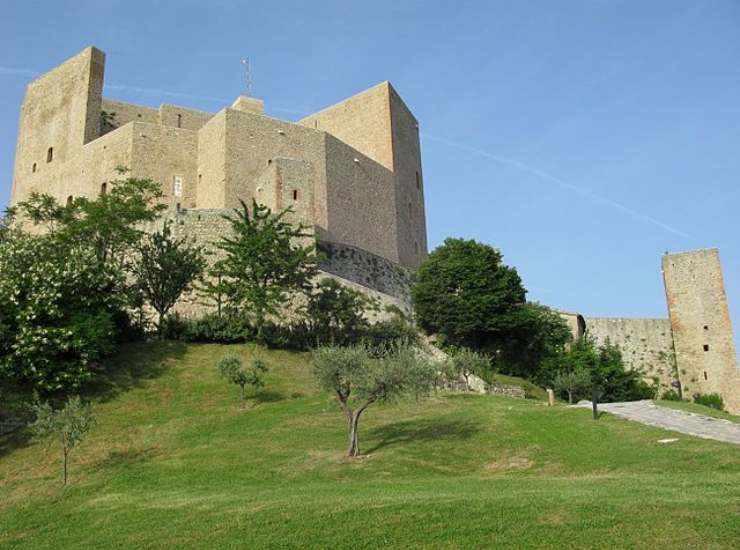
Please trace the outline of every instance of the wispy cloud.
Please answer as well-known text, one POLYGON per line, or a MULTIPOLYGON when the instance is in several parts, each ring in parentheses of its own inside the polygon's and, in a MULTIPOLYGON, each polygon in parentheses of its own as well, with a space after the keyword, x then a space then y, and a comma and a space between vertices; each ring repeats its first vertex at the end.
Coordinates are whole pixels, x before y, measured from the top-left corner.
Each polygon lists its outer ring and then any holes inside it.
POLYGON ((229 100, 225 98, 213 96, 192 94, 166 90, 147 88, 135 86, 119 84, 105 84, 104 87, 109 90, 123 91, 126 92, 157 96, 174 97, 176 98, 223 103, 229 102, 229 100))
POLYGON ((40 72, 28 69, 0 66, 0 74, 17 76, 28 77, 32 78, 40 75, 40 72))
MULTIPOLYGON (((184 93, 175 91, 143 87, 121 84, 105 84, 104 88, 108 90, 149 95, 157 97, 168 97, 193 100, 198 101, 207 101, 215 103, 226 104, 232 102, 229 99, 222 97, 184 93)), ((34 78, 41 75, 41 72, 29 69, 0 66, 0 75, 5 75, 18 76, 28 78, 34 78)), ((304 116, 311 114, 310 112, 289 108, 271 107, 270 111, 281 112, 304 116)))
POLYGON ((538 177, 543 180, 551 182, 565 189, 594 201, 608 206, 629 216, 660 228, 671 233, 688 239, 695 240, 694 238, 681 230, 611 199, 596 194, 582 187, 578 186, 531 165, 518 160, 505 157, 462 143, 454 141, 441 137, 423 133, 424 138, 484 157, 500 164, 510 166, 538 177))

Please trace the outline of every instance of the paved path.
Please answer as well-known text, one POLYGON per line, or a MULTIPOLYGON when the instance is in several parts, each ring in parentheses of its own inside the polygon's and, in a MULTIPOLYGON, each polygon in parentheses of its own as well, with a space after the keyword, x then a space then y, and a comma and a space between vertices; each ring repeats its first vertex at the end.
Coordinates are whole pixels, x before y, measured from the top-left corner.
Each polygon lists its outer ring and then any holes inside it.
MULTIPOLYGON (((656 406, 652 401, 648 400, 641 401, 598 404, 599 411, 604 411, 627 419, 662 428, 698 437, 732 443, 740 445, 740 424, 726 420, 714 418, 693 413, 656 406)), ((590 402, 579 402, 577 406, 592 408, 590 402)))

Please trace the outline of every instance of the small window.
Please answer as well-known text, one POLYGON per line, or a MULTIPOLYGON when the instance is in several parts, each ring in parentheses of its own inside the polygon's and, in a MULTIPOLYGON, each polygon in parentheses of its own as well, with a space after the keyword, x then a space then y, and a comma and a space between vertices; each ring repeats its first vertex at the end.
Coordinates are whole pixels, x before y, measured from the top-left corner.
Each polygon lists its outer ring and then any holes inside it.
POLYGON ((73 201, 73 196, 71 195, 69 196, 68 196, 66 200, 66 204, 67 206, 71 206, 73 201))
POLYGON ((174 196, 178 197, 182 195, 183 180, 182 176, 174 176, 173 181, 173 192, 174 196))
POLYGON ((417 171, 415 175, 416 175, 416 186, 419 191, 421 189, 420 176, 419 172, 417 171))
POLYGON ((409 201, 408 206, 409 216, 413 215, 412 214, 412 203, 410 202, 409 201))
POLYGON ((181 203, 178 202, 176 205, 176 211, 179 213, 181 210, 181 203))
POLYGON ((708 344, 704 344, 703 346, 703 350, 706 352, 710 351, 709 350, 709 346, 708 344))
POLYGON ((32 168, 32 172, 35 173, 37 169, 37 164, 35 163, 33 163, 32 168))
POLYGON ((178 113, 177 116, 177 127, 180 128, 182 127, 182 115, 178 113))
POLYGON ((707 373, 706 371, 703 372, 704 375, 704 379, 707 380, 708 380, 707 373))
POLYGON ((198 177, 198 184, 199 186, 202 182, 202 174, 199 174, 198 177))
POLYGON ((270 165, 272 163, 272 159, 268 159, 267 161, 267 165, 270 165))
POLYGON ((292 196, 293 194, 293 199, 295 202, 298 198, 298 190, 293 190, 292 196))
POLYGON ((47 163, 50 163, 53 159, 53 147, 49 147, 47 151, 47 163))
POLYGON ((414 244, 415 253, 417 253, 418 255, 419 250, 419 246, 418 242, 415 241, 414 244))
POLYGON ((708 325, 704 325, 704 327, 703 327, 705 331, 708 331, 709 330, 709 326, 708 325))
POLYGON ((141 113, 137 113, 137 118, 142 118, 142 117, 141 113))

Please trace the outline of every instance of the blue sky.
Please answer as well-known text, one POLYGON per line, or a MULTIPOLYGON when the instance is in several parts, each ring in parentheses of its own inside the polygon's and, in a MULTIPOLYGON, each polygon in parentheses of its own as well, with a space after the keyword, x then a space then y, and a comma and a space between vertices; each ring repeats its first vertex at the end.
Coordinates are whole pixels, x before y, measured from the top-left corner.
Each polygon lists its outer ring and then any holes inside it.
POLYGON ((501 248, 506 262, 518 267, 532 298, 556 307, 600 316, 665 317, 666 309, 660 270, 662 252, 719 246, 736 329, 740 322, 740 70, 740 2, 733 0, 704 2, 621 0, 587 0, 480 2, 391 1, 355 2, 227 1, 169 2, 105 1, 43 2, 2 0, 0 16, 0 207, 9 201, 18 114, 25 86, 35 72, 44 72, 90 44, 107 52, 105 96, 155 106, 164 101, 216 112, 242 92, 241 56, 250 56, 254 66, 254 95, 265 100, 268 115, 293 121, 386 79, 391 81, 420 121, 430 248, 449 236, 471 237, 501 248))

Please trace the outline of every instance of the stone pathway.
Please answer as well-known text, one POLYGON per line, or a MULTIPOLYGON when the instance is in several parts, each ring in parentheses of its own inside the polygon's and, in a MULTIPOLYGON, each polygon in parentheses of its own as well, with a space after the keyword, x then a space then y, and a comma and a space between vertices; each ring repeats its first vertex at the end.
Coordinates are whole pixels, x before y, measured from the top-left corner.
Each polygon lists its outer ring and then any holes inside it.
MULTIPOLYGON (((702 438, 711 439, 740 445, 740 424, 726 420, 714 418, 693 413, 656 406, 652 401, 648 400, 641 401, 599 404, 599 410, 645 424, 670 430, 702 438)), ((591 402, 581 401, 576 406, 591 408, 591 402)))

